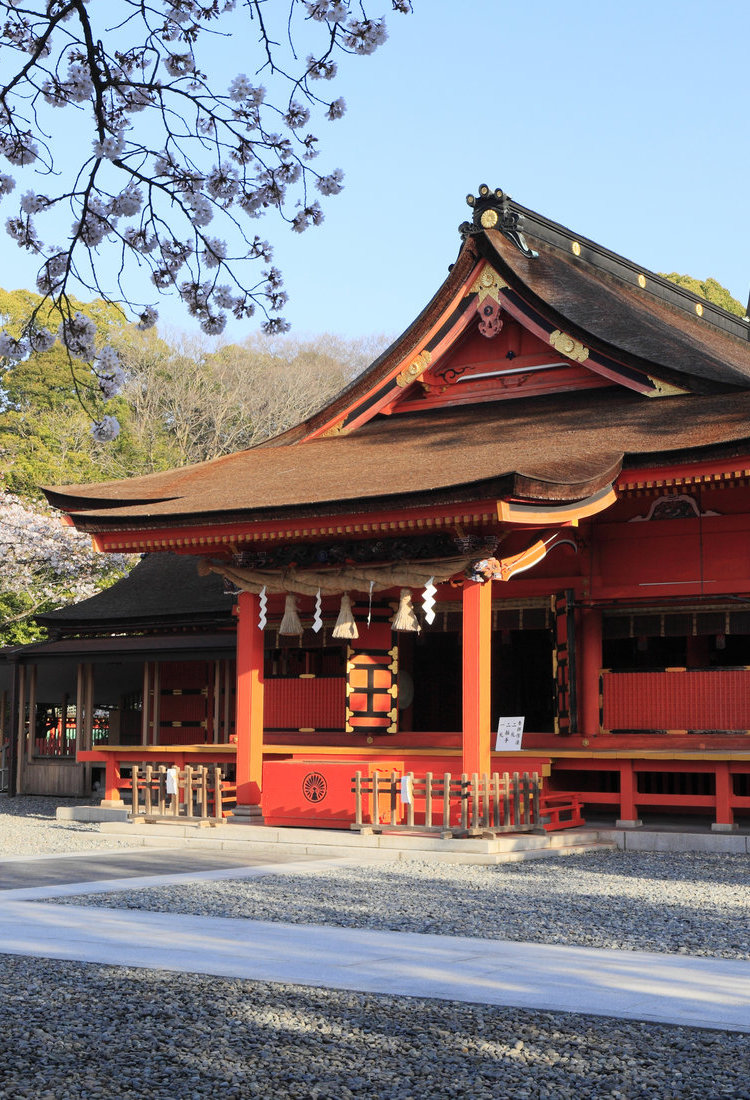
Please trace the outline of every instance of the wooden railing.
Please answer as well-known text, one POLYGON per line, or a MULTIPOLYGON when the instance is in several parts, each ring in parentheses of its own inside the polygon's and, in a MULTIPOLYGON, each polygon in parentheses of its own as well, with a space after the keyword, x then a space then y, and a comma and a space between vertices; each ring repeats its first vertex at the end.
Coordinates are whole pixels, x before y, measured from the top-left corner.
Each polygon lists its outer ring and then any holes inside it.
POLYGON ((450 772, 438 777, 429 772, 421 778, 410 772, 401 777, 394 772, 383 776, 376 771, 368 776, 357 770, 352 780, 355 799, 355 822, 351 828, 364 832, 381 832, 386 829, 440 832, 445 837, 459 835, 472 836, 490 833, 541 831, 543 827, 540 809, 540 781, 538 773, 513 773, 452 776, 450 772))
POLYGON ((155 820, 181 818, 194 821, 198 820, 218 822, 222 821, 228 808, 236 803, 236 784, 228 783, 223 777, 221 767, 217 765, 205 765, 189 766, 177 771, 177 794, 167 795, 167 768, 163 765, 156 767, 148 764, 143 767, 134 764, 132 768, 132 817, 155 820))
POLYGON ((35 738, 34 745, 34 756, 38 757, 71 758, 75 756, 76 748, 76 730, 72 729, 64 733, 54 730, 47 731, 44 736, 35 738))
POLYGON ((750 667, 700 669, 672 668, 659 671, 619 671, 603 670, 601 675, 602 725, 605 731, 732 731, 745 732, 750 729, 750 667))

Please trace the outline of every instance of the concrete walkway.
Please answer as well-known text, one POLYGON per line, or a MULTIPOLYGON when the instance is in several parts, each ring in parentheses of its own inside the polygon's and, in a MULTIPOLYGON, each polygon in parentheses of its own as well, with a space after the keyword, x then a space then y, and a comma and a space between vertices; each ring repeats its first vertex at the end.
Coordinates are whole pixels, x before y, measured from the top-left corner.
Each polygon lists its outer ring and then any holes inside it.
MULTIPOLYGON (((634 952, 255 921, 35 903, 41 899, 114 888, 125 889, 179 881, 271 873, 279 864, 268 863, 243 869, 228 866, 200 873, 138 876, 125 879, 24 887, 0 891, 0 950, 4 953, 224 976, 341 989, 590 1014, 750 1032, 750 962, 634 952)), ((284 863, 283 870, 311 874, 334 860, 284 863)))

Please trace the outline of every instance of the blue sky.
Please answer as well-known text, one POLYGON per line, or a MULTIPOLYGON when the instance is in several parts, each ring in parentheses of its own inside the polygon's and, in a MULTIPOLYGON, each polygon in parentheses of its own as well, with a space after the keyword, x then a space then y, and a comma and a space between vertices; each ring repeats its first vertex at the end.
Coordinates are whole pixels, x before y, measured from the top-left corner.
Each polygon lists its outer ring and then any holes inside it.
POLYGON ((297 328, 357 333, 403 330, 439 287, 458 248, 457 227, 468 215, 464 197, 482 182, 502 188, 522 203, 650 269, 717 277, 744 303, 750 288, 750 230, 748 226, 748 42, 750 38, 750 6, 740 0, 715 0, 711 5, 687 0, 632 0, 628 3, 534 0, 515 5, 498 0, 415 0, 412 17, 390 16, 391 40, 373 57, 351 62, 346 71, 348 116, 331 127, 326 157, 346 170, 346 191, 327 205, 326 222, 315 232, 278 246, 292 302, 287 314, 297 328))
MULTIPOLYGON (((285 313, 299 335, 327 331, 353 336, 401 332, 420 311, 443 280, 459 246, 457 227, 468 215, 464 197, 481 183, 502 187, 518 201, 650 269, 717 278, 745 303, 750 285, 750 256, 747 205, 747 44, 750 39, 750 6, 741 0, 632 0, 628 3, 534 0, 514 5, 501 0, 415 0, 413 16, 389 15, 390 40, 372 57, 343 59, 334 89, 349 105, 343 120, 322 125, 318 170, 345 169, 345 191, 325 202, 326 222, 300 236, 268 220, 261 232, 272 239, 291 300, 285 313)), ((17 276, 33 286, 14 245, 6 239, 1 255, 17 276)), ((161 302, 161 316, 172 326, 190 328, 181 305, 161 302)), ((223 66, 232 52, 250 75, 247 41, 216 53, 223 66)), ((227 331, 233 340, 251 332, 252 321, 227 331)), ((391 5, 368 2, 368 15, 391 5)))

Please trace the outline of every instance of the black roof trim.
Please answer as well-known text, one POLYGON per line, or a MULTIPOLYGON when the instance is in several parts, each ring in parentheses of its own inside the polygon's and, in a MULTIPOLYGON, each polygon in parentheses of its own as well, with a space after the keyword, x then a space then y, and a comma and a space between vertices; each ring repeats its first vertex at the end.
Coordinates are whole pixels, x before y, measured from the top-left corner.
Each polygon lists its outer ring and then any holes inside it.
POLYGON ((702 308, 701 320, 747 343, 750 339, 750 323, 640 265, 561 225, 516 202, 505 195, 502 202, 519 216, 519 229, 536 239, 561 250, 599 270, 609 273, 642 293, 648 293, 696 318, 695 306, 699 303, 702 308), (645 276, 647 283, 646 288, 640 287, 638 276, 645 276), (575 254, 571 248, 575 241, 580 247, 580 252, 575 254))

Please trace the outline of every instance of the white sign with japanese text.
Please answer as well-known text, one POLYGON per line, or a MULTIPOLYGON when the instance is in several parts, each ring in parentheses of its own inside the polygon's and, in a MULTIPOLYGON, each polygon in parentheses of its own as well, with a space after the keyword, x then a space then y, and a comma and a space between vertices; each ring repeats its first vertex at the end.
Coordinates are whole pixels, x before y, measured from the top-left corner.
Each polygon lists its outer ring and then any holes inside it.
POLYGON ((495 751, 521 750, 521 746, 525 719, 523 715, 514 717, 501 717, 498 722, 497 735, 495 747, 495 751))

